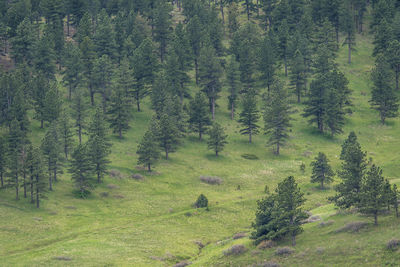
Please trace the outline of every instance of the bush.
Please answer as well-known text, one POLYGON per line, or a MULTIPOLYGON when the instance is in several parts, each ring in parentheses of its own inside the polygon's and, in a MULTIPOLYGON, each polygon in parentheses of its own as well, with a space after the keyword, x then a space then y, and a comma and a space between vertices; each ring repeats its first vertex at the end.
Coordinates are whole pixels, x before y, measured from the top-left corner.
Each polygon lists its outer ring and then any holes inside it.
POLYGON ((225 256, 232 255, 238 255, 244 253, 246 250, 245 246, 240 244, 236 245, 235 245, 228 249, 223 252, 223 253, 225 256))
POLYGON ((118 194, 113 196, 115 197, 113 198, 120 199, 126 198, 122 195, 118 194))
POLYGON ((364 228, 369 224, 365 222, 351 222, 349 223, 348 223, 344 226, 336 230, 336 233, 345 232, 353 232, 351 233, 357 232, 364 228))
POLYGON ((57 256, 53 258, 54 260, 65 261, 70 261, 73 259, 71 257, 65 256, 57 256))
POLYGON ((266 249, 271 248, 276 246, 276 243, 274 241, 270 240, 265 240, 261 242, 257 247, 259 249, 266 249))
POLYGON ((107 192, 101 192, 100 195, 102 197, 108 197, 109 195, 109 193, 107 192))
POLYGON ((387 249, 394 251, 395 250, 400 246, 400 240, 398 239, 392 239, 388 241, 387 245, 387 249))
POLYGON ((295 251, 289 247, 279 247, 281 248, 277 248, 275 252, 276 255, 280 256, 285 255, 289 255, 293 253, 295 251))
POLYGON ((305 172, 306 166, 304 163, 301 163, 300 168, 300 170, 303 174, 305 172))
POLYGON ((113 178, 120 178, 118 179, 122 178, 122 175, 120 171, 118 170, 113 169, 108 172, 108 174, 113 178))
POLYGON ((317 247, 316 250, 317 253, 320 254, 324 253, 325 249, 326 248, 321 247, 317 247))
POLYGON ((132 174, 131 177, 132 179, 139 180, 143 180, 144 179, 142 175, 140 174, 132 174))
POLYGON ((114 184, 109 184, 108 183, 107 188, 112 189, 119 189, 119 186, 114 184))
POLYGON ((255 265, 253 266, 255 267, 279 267, 281 266, 277 263, 273 261, 267 261, 269 262, 265 262, 255 265))
POLYGON ((332 225, 334 222, 333 220, 327 220, 329 221, 324 221, 320 222, 319 227, 323 227, 332 225))
POLYGON ((186 261, 182 261, 174 265, 173 267, 184 267, 190 265, 191 263, 185 260, 186 261))
POLYGON ((201 193, 194 205, 197 208, 207 208, 208 206, 208 199, 202 194, 201 193))
POLYGON ((245 159, 252 160, 257 160, 259 159, 256 155, 252 154, 242 154, 241 157, 245 159))
POLYGON ((321 217, 317 215, 312 215, 314 216, 311 216, 305 220, 304 219, 304 223, 314 223, 312 222, 320 221, 321 219, 321 217))
POLYGON ((234 239, 238 239, 243 238, 247 236, 246 233, 238 233, 234 235, 233 238, 234 239))
POLYGON ((221 184, 223 180, 220 178, 216 176, 200 176, 200 180, 205 183, 213 185, 219 185, 221 184))

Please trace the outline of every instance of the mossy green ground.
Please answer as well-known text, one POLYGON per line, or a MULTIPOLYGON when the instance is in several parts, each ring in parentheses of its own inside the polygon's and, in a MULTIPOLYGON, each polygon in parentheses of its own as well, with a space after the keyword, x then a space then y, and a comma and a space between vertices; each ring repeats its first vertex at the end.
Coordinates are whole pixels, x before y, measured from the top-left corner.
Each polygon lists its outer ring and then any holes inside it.
MULTIPOLYGON (((327 201, 327 197, 333 194, 332 187, 322 191, 309 182, 310 170, 309 164, 320 150, 325 152, 336 171, 340 165, 338 157, 343 141, 351 130, 356 131, 363 148, 384 171, 384 175, 394 183, 400 184, 398 173, 400 130, 400 119, 390 119, 385 127, 380 124, 378 114, 369 107, 371 82, 369 77, 373 62, 371 57, 372 45, 368 38, 358 35, 358 45, 351 65, 346 64, 346 47, 341 48, 337 62, 350 81, 354 101, 353 114, 347 118, 344 134, 333 137, 321 135, 301 117, 303 105, 294 105, 293 126, 288 143, 282 150, 282 155, 276 157, 270 148, 266 147, 266 137, 262 135, 256 136, 253 144, 248 144, 247 137, 240 135, 238 123, 229 119, 226 88, 218 102, 217 119, 226 129, 229 143, 218 159, 207 149, 205 141, 200 142, 194 134, 185 138, 184 142, 168 161, 162 160, 155 167, 156 174, 149 175, 144 171, 136 168, 137 162, 136 148, 152 116, 147 99, 143 112, 133 112, 131 127, 123 140, 112 137, 113 143, 110 168, 121 171, 123 178, 106 177, 104 183, 98 186, 88 199, 76 199, 72 192, 74 187, 66 170, 40 209, 36 209, 24 199, 15 202, 12 189, 0 192, 0 248, 1 266, 169 266, 186 259, 196 266, 246 266, 264 261, 274 260, 284 266, 369 266, 398 265, 400 261, 400 252, 390 252, 384 247, 389 239, 400 238, 399 221, 392 214, 379 217, 380 226, 374 227, 371 219, 357 214, 337 215, 334 206, 327 201), (274 249, 258 251, 248 238, 233 240, 232 236, 239 232, 250 233, 257 200, 262 197, 265 185, 273 190, 278 182, 290 175, 295 176, 307 198, 305 208, 327 220, 333 220, 334 224, 320 229, 317 223, 306 224, 292 255, 285 257, 274 256, 274 249), (351 221, 368 221, 370 226, 358 233, 335 233, 336 229, 351 221), (192 204, 201 192, 209 198, 210 211, 192 209, 192 204), (235 244, 244 244, 249 250, 240 256, 224 256, 223 251, 235 244), (220 176, 223 180, 222 185, 210 185, 200 182, 199 175, 220 176), (259 160, 246 160, 240 156, 247 153, 257 155, 259 160), (144 174, 144 180, 134 180, 129 177, 134 173, 144 174), (303 161, 307 167, 304 174, 298 168, 303 161), (199 251, 197 240, 206 246, 199 251), (102 196, 104 192, 109 192, 107 197, 102 196)), ((33 120, 33 137, 37 142, 44 133, 33 120)), ((290 244, 284 241, 281 246, 290 244)))

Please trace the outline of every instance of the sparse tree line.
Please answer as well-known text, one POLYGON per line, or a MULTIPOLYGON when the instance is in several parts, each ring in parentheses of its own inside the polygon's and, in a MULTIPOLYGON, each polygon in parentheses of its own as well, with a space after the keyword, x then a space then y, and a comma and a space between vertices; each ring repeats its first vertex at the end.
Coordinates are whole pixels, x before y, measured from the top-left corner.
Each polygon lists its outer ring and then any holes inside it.
MULTIPOLYGON (((154 115, 137 151, 139 164, 145 165, 149 171, 159 158, 162 150, 166 158, 178 148, 187 132, 195 132, 202 139, 204 134, 208 134, 207 146, 218 156, 227 143, 224 128, 215 121, 222 90, 226 89, 230 117, 241 125, 240 133, 249 137, 249 144, 261 128, 268 137, 268 143, 277 155, 290 134, 291 95, 295 96, 298 103, 304 106, 303 116, 321 132, 342 133, 346 115, 351 111, 351 94, 346 77, 338 68, 335 61, 342 33, 349 50, 349 63, 351 63, 351 52, 355 45, 355 33, 364 32, 363 23, 368 1, 339 0, 294 1, 222 1, 189 0, 167 1, 156 0, 138 1, 95 1, 46 0, 36 1, 22 0, 0 4, 0 35, 4 44, 3 51, 11 56, 14 66, 1 72, 1 126, 5 137, 2 173, 7 186, 15 186, 18 199, 18 191, 27 179, 24 167, 26 150, 40 151, 43 173, 47 186, 51 191, 59 173, 67 165, 81 196, 86 195, 93 184, 94 175, 99 183, 106 172, 110 147, 106 129, 110 128, 121 139, 129 128, 134 109, 142 111, 142 102, 149 96, 154 115), (39 120, 41 128, 47 128, 41 147, 31 147, 31 119, 39 120), (175 7, 185 15, 183 21, 174 21, 170 14, 175 7), (241 23, 239 18, 241 10, 245 12, 249 22, 241 23), (69 90, 65 98, 60 88, 60 81, 69 90), (278 77, 282 71, 287 76, 288 84, 278 77), (199 90, 193 93, 189 89, 194 82, 199 90), (228 38, 229 47, 223 43, 228 38), (88 113, 96 114, 89 119, 88 113)), ((380 0, 371 2, 373 13, 373 30, 388 23, 388 30, 374 30, 377 64, 372 76, 374 83, 372 103, 380 112, 382 121, 397 114, 397 98, 393 96, 391 73, 397 74, 397 68, 392 56, 380 57, 386 49, 387 36, 391 38, 391 55, 396 52, 395 44, 398 13, 396 3, 390 0, 380 0)))
MULTIPOLYGON (((374 224, 378 226, 378 216, 385 210, 389 211, 394 210, 396 218, 400 218, 398 209, 399 201, 399 192, 396 184, 390 184, 389 180, 384 178, 381 168, 370 161, 366 160, 367 153, 362 150, 355 133, 352 131, 342 145, 340 157, 342 162, 340 170, 337 173, 341 180, 335 187, 336 194, 328 199, 338 208, 343 209, 355 208, 360 213, 374 217, 374 224)), ((254 231, 250 237, 257 244, 266 240, 270 240, 279 241, 290 237, 293 247, 296 243, 296 236, 303 231, 302 225, 308 216, 302 209, 305 198, 292 175, 279 183, 274 193, 270 194, 266 189, 267 196, 257 202, 256 220, 253 224, 254 231)), ((331 183, 335 174, 329 164, 329 161, 324 153, 320 153, 311 164, 312 168, 311 183, 320 183, 322 190, 325 184, 331 183)))

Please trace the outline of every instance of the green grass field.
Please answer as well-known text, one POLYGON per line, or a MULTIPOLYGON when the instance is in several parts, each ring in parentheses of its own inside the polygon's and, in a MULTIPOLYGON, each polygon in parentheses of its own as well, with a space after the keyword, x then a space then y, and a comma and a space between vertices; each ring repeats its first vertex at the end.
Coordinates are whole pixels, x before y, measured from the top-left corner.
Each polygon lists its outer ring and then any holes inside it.
MULTIPOLYGON (((340 165, 338 157, 342 143, 350 131, 354 130, 358 136, 363 148, 384 171, 385 177, 400 185, 400 180, 397 176, 400 157, 398 150, 400 139, 400 119, 390 119, 385 127, 380 124, 378 114, 369 107, 371 81, 369 77, 373 62, 371 57, 372 45, 369 37, 358 36, 357 50, 353 55, 353 64, 347 65, 346 47, 341 48, 337 62, 349 80, 354 104, 352 115, 348 117, 343 135, 333 137, 321 135, 301 117, 303 106, 294 104, 293 126, 289 142, 282 150, 282 155, 277 158, 266 145, 266 137, 262 135, 256 136, 253 144, 248 144, 247 137, 240 135, 238 123, 229 119, 226 91, 218 101, 217 120, 227 129, 229 143, 218 159, 207 149, 205 141, 200 142, 194 134, 185 138, 184 143, 168 161, 162 160, 155 167, 156 173, 149 175, 137 166, 136 148, 152 116, 148 101, 141 113, 134 112, 131 127, 122 141, 113 136, 110 169, 122 172, 119 178, 106 177, 105 182, 96 188, 88 199, 77 199, 72 195, 73 185, 66 170, 40 209, 36 209, 26 200, 14 201, 14 190, 0 192, 0 266, 171 266, 180 261, 187 260, 195 266, 246 266, 256 263, 273 260, 285 266, 400 266, 400 252, 389 252, 386 248, 386 242, 392 238, 400 238, 399 221, 391 214, 380 217, 380 226, 374 227, 370 218, 356 214, 339 214, 326 198, 334 193, 332 188, 322 191, 309 182, 310 170, 309 164, 320 151, 325 152, 336 171, 340 165), (262 197, 265 184, 273 190, 277 183, 289 175, 295 176, 307 198, 305 208, 325 220, 334 220, 333 224, 323 228, 318 226, 319 222, 306 224, 304 233, 300 234, 294 253, 286 257, 274 256, 275 249, 258 250, 247 237, 236 240, 232 239, 233 235, 240 232, 250 233, 257 200, 262 197), (358 233, 335 233, 335 230, 352 221, 366 221, 370 224, 358 233), (210 203, 210 211, 192 209, 192 204, 200 193, 206 194, 210 203), (224 256, 223 251, 235 244, 243 244, 248 248, 247 252, 239 256, 224 256), (199 180, 200 175, 220 176, 224 182, 220 185, 208 185, 199 180), (247 153, 257 155, 259 160, 246 160, 240 156, 247 153), (143 181, 129 178, 135 173, 144 175, 143 181), (303 161, 307 166, 305 174, 301 173, 299 167, 303 161), (204 243, 205 247, 199 250, 198 242, 204 243)), ((44 131, 39 129, 39 122, 33 121, 33 139, 39 141, 44 131)), ((281 246, 290 244, 282 241, 281 246)))

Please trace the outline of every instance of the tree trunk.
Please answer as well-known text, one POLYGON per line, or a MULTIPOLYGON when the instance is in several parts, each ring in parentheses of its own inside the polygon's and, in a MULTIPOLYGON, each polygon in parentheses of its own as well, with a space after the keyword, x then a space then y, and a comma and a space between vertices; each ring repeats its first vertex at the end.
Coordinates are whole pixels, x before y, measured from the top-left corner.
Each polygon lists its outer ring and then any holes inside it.
POLYGON ((42 129, 43 129, 44 123, 43 119, 41 119, 40 124, 41 122, 40 127, 42 129))
POLYGON ((67 17, 67 36, 70 36, 70 14, 68 14, 67 17))
POLYGON ((91 83, 89 86, 90 96, 91 101, 91 105, 94 106, 94 94, 91 83))
POLYGON ((324 189, 324 180, 321 180, 321 189, 324 189))
POLYGON ((119 139, 122 139, 122 129, 120 127, 119 132, 119 139))
POLYGON ((246 0, 246 4, 247 18, 249 22, 250 19, 250 13, 249 0, 246 0))
POLYGON ((297 90, 297 103, 300 103, 301 101, 301 90, 299 87, 297 90))
POLYGON ((224 25, 225 21, 224 15, 224 11, 223 0, 220 0, 220 8, 222 20, 222 24, 224 25))
MULTIPOLYGON (((395 208, 396 214, 397 219, 399 216, 398 208, 397 205, 395 208)), ((396 201, 397 201, 397 200, 396 199, 396 201)))
POLYGON ((39 190, 37 186, 36 191, 36 207, 39 208, 40 207, 39 194, 39 190))
POLYGON ((201 142, 202 138, 202 132, 203 131, 199 130, 199 139, 201 142))
POLYGON ((5 186, 4 185, 3 173, 0 173, 0 175, 1 187, 5 186))
POLYGON ((81 146, 82 140, 82 128, 80 124, 79 123, 78 130, 79 143, 81 146))
POLYGON ((69 85, 68 95, 68 99, 71 100, 72 96, 72 87, 73 86, 69 85))
POLYGON ((141 111, 140 108, 140 100, 139 93, 137 90, 136 94, 136 98, 135 96, 137 105, 137 111, 140 112, 141 111))
POLYGON ((396 90, 399 90, 399 77, 400 67, 398 68, 397 68, 395 73, 396 83, 396 90))
POLYGON ((148 172, 151 172, 151 165, 152 164, 148 163, 148 172))
POLYGON ((218 156, 218 151, 217 150, 215 151, 217 158, 218 156))
POLYGON ((19 200, 19 186, 18 175, 17 172, 15 176, 16 188, 16 200, 19 200))
POLYGON ((286 53, 284 56, 284 63, 285 73, 285 77, 289 76, 288 75, 288 71, 287 60, 286 53))
POLYGON ((27 198, 27 194, 26 181, 26 174, 24 171, 23 176, 23 182, 24 194, 24 198, 27 198))
POLYGON ((166 155, 166 160, 168 160, 168 148, 165 148, 165 152, 166 154, 165 157, 166 155))
POLYGON ((53 172, 54 182, 57 182, 57 162, 55 162, 53 172))
POLYGON ((215 118, 215 99, 214 96, 211 100, 212 104, 211 102, 212 114, 212 120, 216 119, 215 118))
POLYGON ((279 155, 280 155, 280 145, 278 141, 277 145, 276 154, 279 155))
POLYGON ((196 56, 195 57, 195 75, 196 85, 200 84, 199 83, 199 81, 198 74, 199 76, 198 71, 198 60, 196 56))
POLYGON ((351 44, 349 40, 348 43, 349 41, 348 48, 348 64, 351 64, 351 44))
POLYGON ((376 211, 374 214, 374 223, 377 227, 378 223, 378 215, 376 211))
MULTIPOLYGON (((100 185, 101 181, 101 177, 100 172, 97 172, 97 181, 100 185)), ((98 165, 98 164, 97 163, 97 165, 98 165)))
POLYGON ((252 143, 252 129, 250 129, 249 136, 249 143, 252 143))
POLYGON ((294 233, 292 233, 292 246, 295 246, 296 244, 296 237, 294 233))
POLYGON ((33 176, 31 176, 30 179, 30 187, 31 203, 33 204, 35 202, 34 199, 34 193, 33 180, 33 176))
POLYGON ((231 120, 235 119, 234 118, 234 104, 232 101, 231 106, 231 120))

